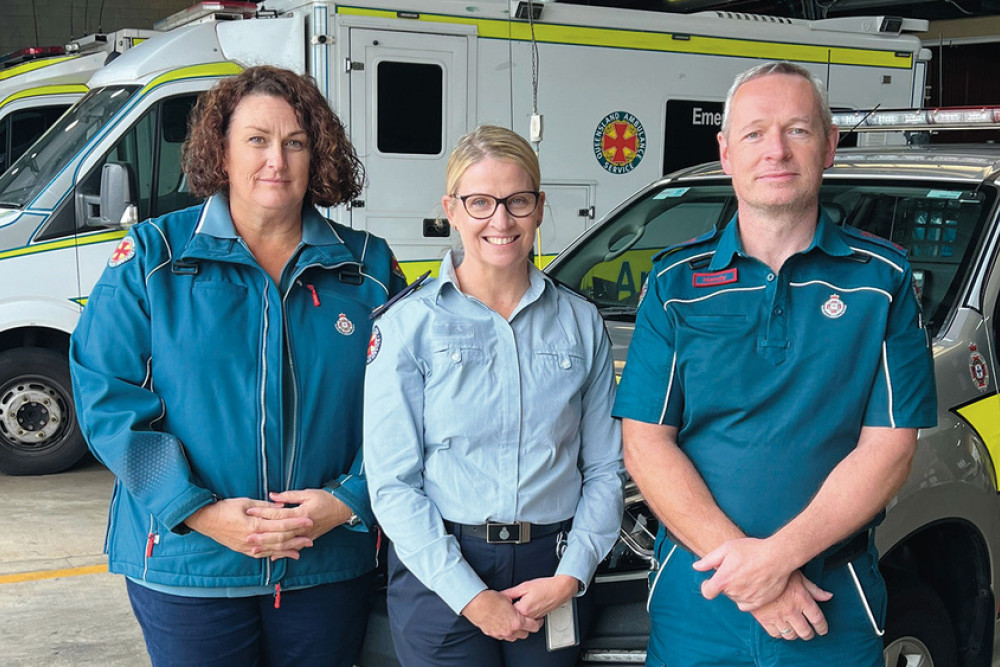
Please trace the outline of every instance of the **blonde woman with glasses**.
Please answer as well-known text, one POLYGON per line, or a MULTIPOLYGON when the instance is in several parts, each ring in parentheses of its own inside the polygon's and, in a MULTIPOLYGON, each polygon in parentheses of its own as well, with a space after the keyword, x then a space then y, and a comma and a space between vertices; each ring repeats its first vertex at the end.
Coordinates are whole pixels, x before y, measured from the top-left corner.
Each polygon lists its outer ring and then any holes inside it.
POLYGON ((620 429, 610 414, 615 392, 610 344, 597 309, 581 297, 553 283, 528 261, 544 205, 538 160, 530 145, 514 131, 485 125, 462 138, 450 158, 443 208, 463 247, 445 256, 437 279, 383 313, 373 329, 365 391, 365 447, 369 489, 376 517, 390 539, 388 607, 395 648, 403 665, 475 665, 485 667, 575 664, 578 640, 589 618, 587 588, 597 567, 616 540, 622 510, 620 429))

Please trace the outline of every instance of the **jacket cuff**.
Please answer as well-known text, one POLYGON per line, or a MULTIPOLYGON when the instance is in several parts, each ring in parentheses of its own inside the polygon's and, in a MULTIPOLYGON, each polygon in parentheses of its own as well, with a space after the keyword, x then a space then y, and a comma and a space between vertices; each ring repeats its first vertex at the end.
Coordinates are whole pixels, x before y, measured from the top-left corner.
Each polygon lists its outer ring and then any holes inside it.
POLYGON ((346 505, 358 518, 360 522, 355 525, 342 524, 342 528, 360 532, 372 532, 376 525, 376 520, 371 507, 365 478, 354 475, 346 474, 335 480, 327 483, 323 488, 346 505))
POLYGON ((160 522, 169 527, 172 532, 182 535, 189 533, 191 529, 184 523, 187 518, 203 507, 216 502, 216 497, 209 490, 201 488, 194 488, 180 496, 170 503, 159 513, 158 518, 160 522))

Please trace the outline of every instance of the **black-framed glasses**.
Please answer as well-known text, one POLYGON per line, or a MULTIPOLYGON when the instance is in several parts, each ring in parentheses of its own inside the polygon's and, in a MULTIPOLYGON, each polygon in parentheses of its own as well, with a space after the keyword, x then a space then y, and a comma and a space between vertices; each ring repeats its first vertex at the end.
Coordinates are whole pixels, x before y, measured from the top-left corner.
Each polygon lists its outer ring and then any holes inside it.
POLYGON ((456 194, 451 195, 461 200, 465 209, 470 216, 476 219, 487 219, 493 216, 498 206, 503 204, 509 214, 514 217, 521 218, 529 216, 536 210, 540 196, 538 191, 523 191, 514 193, 503 198, 498 198, 488 194, 475 193, 462 196, 456 194))

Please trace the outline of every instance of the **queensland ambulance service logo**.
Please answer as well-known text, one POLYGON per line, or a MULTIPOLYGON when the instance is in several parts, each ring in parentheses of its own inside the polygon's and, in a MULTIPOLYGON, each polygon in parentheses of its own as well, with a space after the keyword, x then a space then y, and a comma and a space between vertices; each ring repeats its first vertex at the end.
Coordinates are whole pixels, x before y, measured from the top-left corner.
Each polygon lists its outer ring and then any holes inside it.
POLYGON ((352 335, 355 329, 354 324, 347 318, 345 313, 340 313, 337 321, 335 325, 336 330, 343 335, 352 335))
POLYGON ((834 294, 821 306, 821 310, 824 315, 829 318, 834 319, 841 317, 846 312, 847 306, 838 295, 834 294))
POLYGON ((646 148, 646 134, 642 124, 634 115, 624 111, 616 111, 605 116, 598 125, 594 134, 594 154, 601 166, 607 171, 613 174, 625 174, 635 169, 643 158, 646 148))
POLYGON ((116 267, 132 259, 135 254, 134 240, 131 237, 125 236, 116 247, 108 261, 109 267, 116 267))
POLYGON ((984 392, 988 388, 989 382, 989 370, 985 359, 978 349, 975 343, 969 345, 970 354, 969 367, 973 383, 980 392, 984 392))
POLYGON ((377 324, 372 331, 368 346, 366 364, 372 363, 377 356, 381 346, 382 340, 382 336, 377 324))

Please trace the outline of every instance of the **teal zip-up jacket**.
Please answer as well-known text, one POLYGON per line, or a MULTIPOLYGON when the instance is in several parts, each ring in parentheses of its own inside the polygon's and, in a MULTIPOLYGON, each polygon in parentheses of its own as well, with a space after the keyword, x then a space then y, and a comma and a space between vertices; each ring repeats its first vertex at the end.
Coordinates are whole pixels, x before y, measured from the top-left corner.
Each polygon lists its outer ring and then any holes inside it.
POLYGON ((303 240, 277 285, 258 264, 235 231, 226 199, 218 194, 205 203, 136 225, 119 245, 93 291, 71 340, 70 361, 78 416, 91 451, 116 475, 106 546, 111 571, 154 584, 207 588, 280 585, 286 589, 352 579, 375 568, 375 538, 362 461, 362 394, 371 311, 406 284, 384 240, 332 223, 309 205, 303 209, 303 240), (338 526, 301 551, 301 559, 256 559, 234 552, 187 528, 183 521, 194 512, 217 499, 235 497, 268 499, 268 492, 325 487, 349 506, 363 522, 358 527, 338 526))

